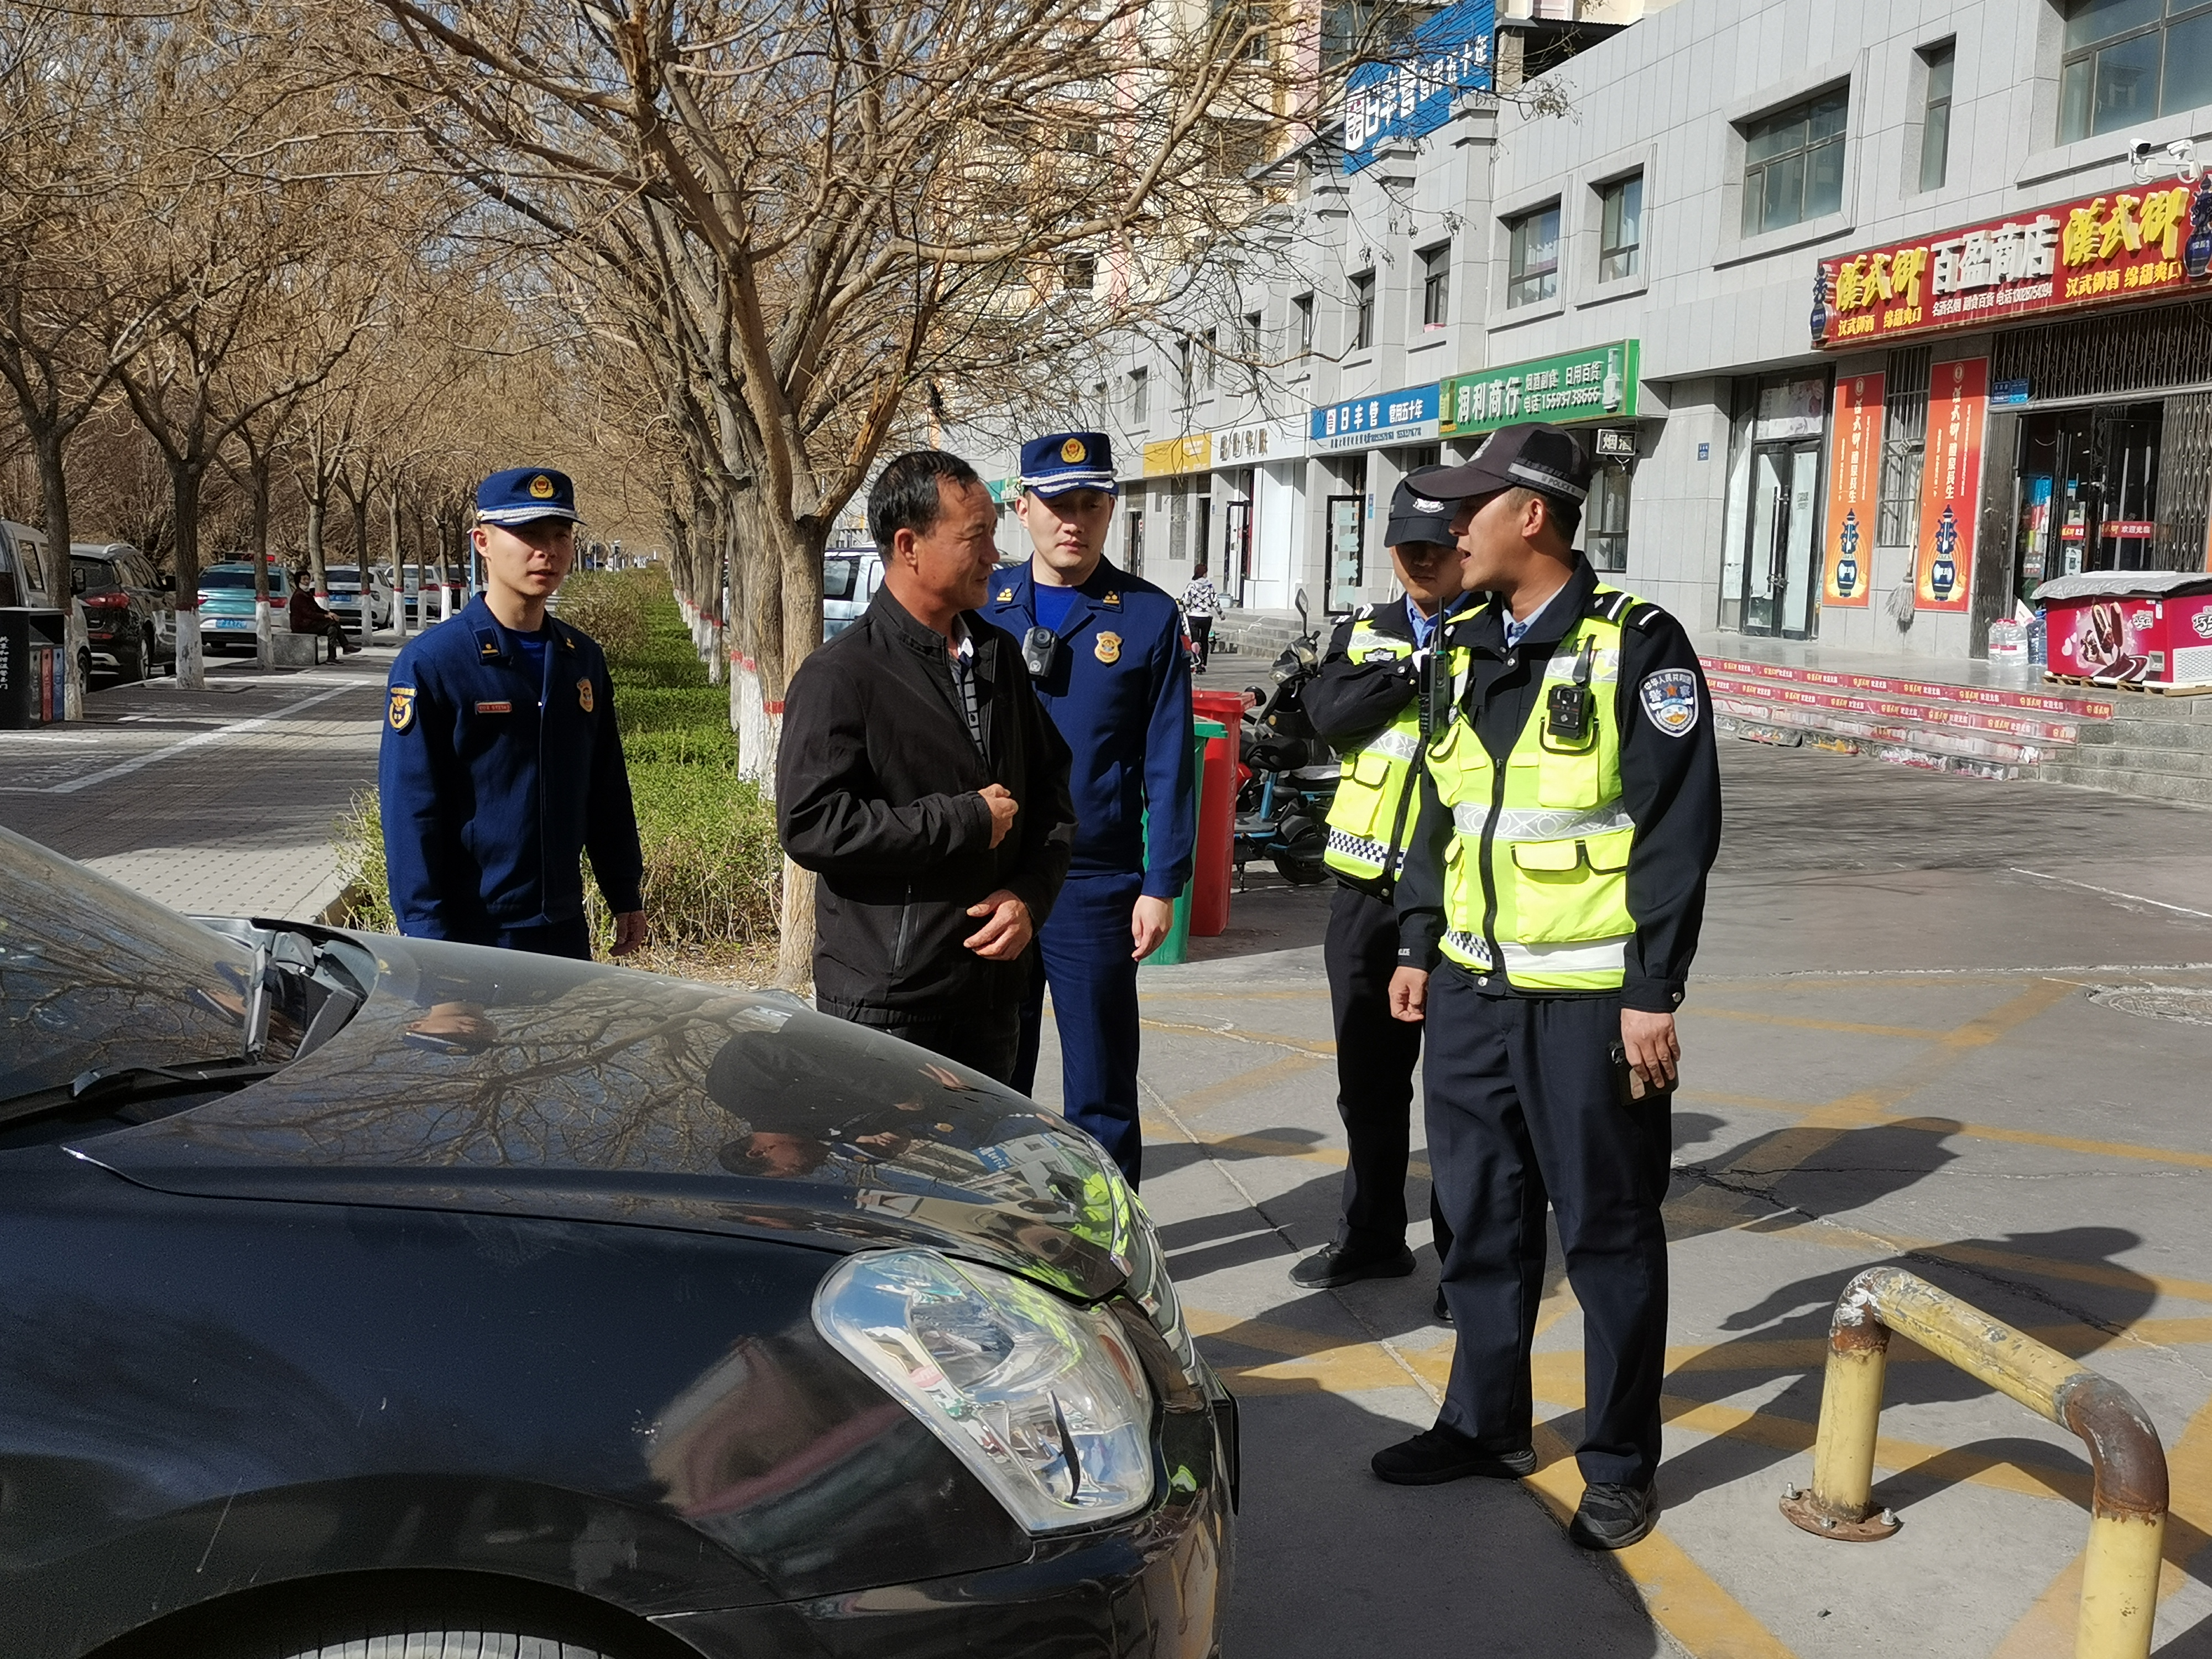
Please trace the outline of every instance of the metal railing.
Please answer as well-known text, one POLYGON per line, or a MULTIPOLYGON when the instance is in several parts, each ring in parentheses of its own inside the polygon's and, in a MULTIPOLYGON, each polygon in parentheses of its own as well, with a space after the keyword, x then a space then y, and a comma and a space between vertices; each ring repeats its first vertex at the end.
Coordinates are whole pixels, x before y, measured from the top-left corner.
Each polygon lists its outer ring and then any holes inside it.
POLYGON ((1858 1273, 1838 1300, 1832 1327, 1810 1491, 1786 1492, 1781 1509, 1789 1520, 1817 1537, 1870 1542, 1894 1534, 1900 1524, 1890 1510, 1875 1509, 1872 1484, 1889 1336, 1893 1331, 2082 1438, 2095 1474, 2076 1640, 2075 1659, 2145 1659, 2152 1644, 2168 1488, 2166 1454, 2145 1413, 2126 1389, 1900 1268, 1880 1266, 1858 1273))

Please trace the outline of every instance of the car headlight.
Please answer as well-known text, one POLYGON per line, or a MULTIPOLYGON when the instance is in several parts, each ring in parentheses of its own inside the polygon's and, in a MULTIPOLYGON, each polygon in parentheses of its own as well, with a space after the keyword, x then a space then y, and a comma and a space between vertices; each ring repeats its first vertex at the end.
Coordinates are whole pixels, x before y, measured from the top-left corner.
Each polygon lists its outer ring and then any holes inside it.
POLYGON ((1117 1192, 1127 1202, 1127 1226, 1121 1237, 1121 1259, 1126 1263, 1127 1291, 1167 1344, 1187 1379, 1197 1385, 1199 1374, 1196 1352, 1153 1225, 1135 1193, 1117 1181, 1117 1192))
POLYGON ((1019 1522, 1033 1534, 1092 1524, 1139 1510, 1150 1502, 1155 1484, 1151 1439, 1152 1395, 1137 1356, 1109 1314, 1079 1307, 1013 1275, 921 1249, 848 1256, 825 1278, 813 1300, 813 1319, 827 1340, 877 1380, 954 1451, 1019 1522))

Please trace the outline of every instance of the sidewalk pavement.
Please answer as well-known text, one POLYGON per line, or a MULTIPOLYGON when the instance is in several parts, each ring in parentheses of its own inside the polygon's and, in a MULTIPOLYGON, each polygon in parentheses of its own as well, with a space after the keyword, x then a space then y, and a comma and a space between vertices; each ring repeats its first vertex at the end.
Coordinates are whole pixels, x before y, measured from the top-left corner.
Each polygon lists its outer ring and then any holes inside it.
POLYGON ((332 826, 356 793, 374 785, 384 679, 397 648, 374 647, 315 669, 264 672, 239 659, 210 660, 204 692, 184 691, 170 678, 91 691, 83 722, 0 734, 0 824, 46 845, 184 912, 317 919, 340 895, 332 826))
MULTIPOLYGON (((1893 1541, 1849 1546, 1807 1536, 1778 1512, 1783 1486, 1808 1483, 1829 1316, 1842 1286, 1863 1267, 1895 1261, 2123 1383, 2143 1405, 2167 1446, 2172 1487, 2157 1651, 2171 1659, 2212 1657, 2212 1233, 2203 1222, 2212 1164, 2212 864, 2204 813, 2041 784, 1987 783, 1739 743, 1723 749, 1729 828, 1683 1027, 1685 1084, 1678 1100, 1662 1528, 1620 1557, 1589 1557, 1566 1543, 1560 1524, 1578 1498, 1583 1325, 1554 1242, 1540 1310, 1534 1375, 1540 1472, 1528 1482, 1389 1488, 1367 1470, 1372 1451, 1431 1423, 1452 1360, 1452 1333, 1429 1319, 1437 1264, 1419 1220, 1415 1274, 1313 1293, 1290 1284, 1285 1269, 1334 1234, 1344 1160, 1320 940, 1328 890, 1258 888, 1236 900, 1230 933, 1194 944, 1192 963, 1143 973, 1146 1200, 1162 1228, 1194 1332, 1243 1401, 1247 1474, 1226 1653, 1280 1656, 1814 1656, 2030 1659, 2071 1655, 2090 1468, 2076 1439, 1901 1340, 1893 1344, 1875 1490, 1905 1522, 1893 1541)), ((1417 1150, 1407 1211, 1425 1215, 1427 1166, 1417 1150)), ((1058 1101, 1058 1069, 1047 1052, 1038 1096, 1058 1101)))

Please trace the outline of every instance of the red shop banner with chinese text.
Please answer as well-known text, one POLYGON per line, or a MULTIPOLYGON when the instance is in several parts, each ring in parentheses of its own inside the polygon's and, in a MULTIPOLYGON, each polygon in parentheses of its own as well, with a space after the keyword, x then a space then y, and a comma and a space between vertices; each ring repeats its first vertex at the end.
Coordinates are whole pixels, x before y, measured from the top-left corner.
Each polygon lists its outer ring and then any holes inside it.
POLYGON ((1829 486, 1822 605, 1861 608, 1869 602, 1884 408, 1885 376, 1878 373, 1839 379, 1835 391, 1830 428, 1829 486))
POLYGON ((1917 608, 1939 611, 1964 611, 1969 608, 1981 482, 1983 433, 1988 388, 1988 358, 1978 356, 1936 362, 1931 366, 1915 574, 1917 608))
POLYGON ((2191 241, 2193 192, 2197 218, 2212 228, 2212 176, 2197 185, 2139 185, 1897 245, 1821 261, 1814 319, 1815 344, 1833 349, 2070 308, 2212 289, 2191 241))

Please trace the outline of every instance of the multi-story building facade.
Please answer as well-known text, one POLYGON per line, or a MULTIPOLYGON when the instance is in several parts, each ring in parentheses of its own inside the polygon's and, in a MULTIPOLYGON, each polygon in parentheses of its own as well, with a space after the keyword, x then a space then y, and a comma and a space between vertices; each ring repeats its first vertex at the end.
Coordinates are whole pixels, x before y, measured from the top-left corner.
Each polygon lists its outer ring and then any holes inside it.
POLYGON ((1118 339, 1070 413, 1113 431, 1126 484, 1119 557, 1177 590, 1199 561, 1247 607, 1340 609, 1392 591, 1379 530, 1397 479, 1420 464, 1464 457, 1498 423, 1537 415, 1584 429, 1600 468, 1582 539, 1593 562, 1705 633, 1739 631, 1949 657, 1981 654, 1989 627, 2047 577, 2094 568, 2203 568, 2212 484, 2212 189, 2195 178, 2192 140, 2212 162, 2212 0, 2016 0, 1838 9, 1813 0, 1678 0, 1607 34, 1518 92, 1498 98, 1465 88, 1525 46, 1528 27, 1466 0, 1425 26, 1403 79, 1357 92, 1327 138, 1277 164, 1302 170, 1295 201, 1257 222, 1234 284, 1215 285, 1183 332, 1118 339))

